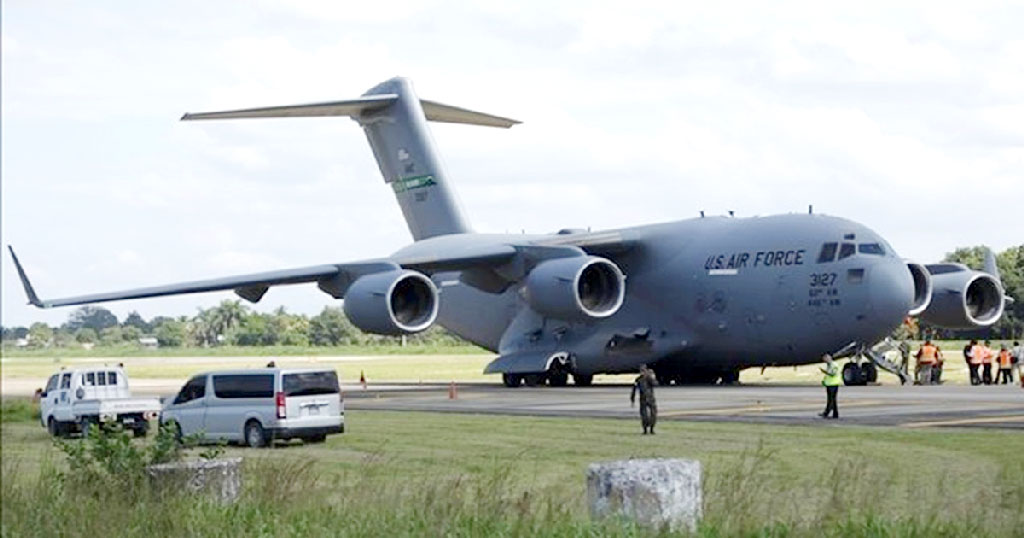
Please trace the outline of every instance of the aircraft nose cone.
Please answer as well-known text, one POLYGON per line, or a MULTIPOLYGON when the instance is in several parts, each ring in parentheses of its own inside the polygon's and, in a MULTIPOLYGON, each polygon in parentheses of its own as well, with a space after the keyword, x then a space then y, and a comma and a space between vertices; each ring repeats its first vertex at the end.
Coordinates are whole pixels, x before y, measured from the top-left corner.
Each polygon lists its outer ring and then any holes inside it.
POLYGON ((908 314, 913 305, 914 293, 914 286, 912 274, 903 263, 896 261, 890 263, 880 263, 872 268, 869 278, 870 292, 869 296, 871 301, 870 309, 879 320, 891 322, 894 326, 902 321, 908 314))

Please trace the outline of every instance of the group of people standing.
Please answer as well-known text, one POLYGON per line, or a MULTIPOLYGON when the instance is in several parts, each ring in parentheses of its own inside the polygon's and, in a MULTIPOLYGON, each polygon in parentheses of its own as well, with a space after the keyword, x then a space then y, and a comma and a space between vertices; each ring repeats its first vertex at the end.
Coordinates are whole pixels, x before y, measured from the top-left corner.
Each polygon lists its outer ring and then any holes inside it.
POLYGON ((983 344, 979 344, 977 340, 973 340, 964 347, 963 354, 970 370, 970 381, 972 385, 1008 384, 1012 384, 1015 376, 1024 385, 1024 380, 1020 375, 1021 364, 1024 363, 1024 349, 1018 341, 1013 342, 1012 349, 1003 342, 998 351, 993 350, 990 340, 985 340, 983 344), (994 368, 996 377, 992 378, 994 368))

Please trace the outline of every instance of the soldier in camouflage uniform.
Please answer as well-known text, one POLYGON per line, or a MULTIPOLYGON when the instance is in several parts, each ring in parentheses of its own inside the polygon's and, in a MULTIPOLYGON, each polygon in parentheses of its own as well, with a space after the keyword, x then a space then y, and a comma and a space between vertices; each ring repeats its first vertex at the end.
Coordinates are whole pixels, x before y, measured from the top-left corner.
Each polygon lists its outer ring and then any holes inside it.
POLYGON ((642 365, 640 371, 640 375, 635 379, 630 396, 631 405, 635 405, 637 391, 640 395, 640 413, 643 429, 643 434, 655 434, 654 428, 657 420, 657 407, 654 393, 655 377, 652 371, 646 365, 642 365))

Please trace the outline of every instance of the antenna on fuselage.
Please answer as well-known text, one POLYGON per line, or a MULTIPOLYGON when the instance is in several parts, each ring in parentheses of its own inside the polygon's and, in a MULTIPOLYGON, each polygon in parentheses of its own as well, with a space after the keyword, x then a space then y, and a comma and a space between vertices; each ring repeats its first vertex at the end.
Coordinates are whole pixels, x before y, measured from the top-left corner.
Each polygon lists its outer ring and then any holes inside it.
POLYGON ((808 214, 813 214, 813 204, 809 204, 808 209, 808 214))
POLYGON ((700 212, 700 217, 703 218, 705 217, 705 213, 702 209, 700 212))
POLYGON ((734 212, 733 210, 729 210, 728 213, 730 217, 734 217, 734 212))

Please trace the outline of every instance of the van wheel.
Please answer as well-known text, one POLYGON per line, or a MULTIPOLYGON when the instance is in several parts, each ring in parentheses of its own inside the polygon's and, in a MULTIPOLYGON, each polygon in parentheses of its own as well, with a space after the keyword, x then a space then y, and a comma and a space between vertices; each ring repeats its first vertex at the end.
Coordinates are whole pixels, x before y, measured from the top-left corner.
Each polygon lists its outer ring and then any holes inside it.
POLYGON ((326 441, 327 435, 325 434, 318 434, 305 439, 305 442, 310 443, 322 443, 326 441))
POLYGON ((141 438, 146 436, 148 432, 148 425, 143 426, 132 429, 132 433, 134 438, 141 438))
POLYGON ((261 424, 255 420, 251 420, 245 425, 244 436, 245 442, 249 447, 258 448, 266 446, 267 442, 265 432, 261 424))

